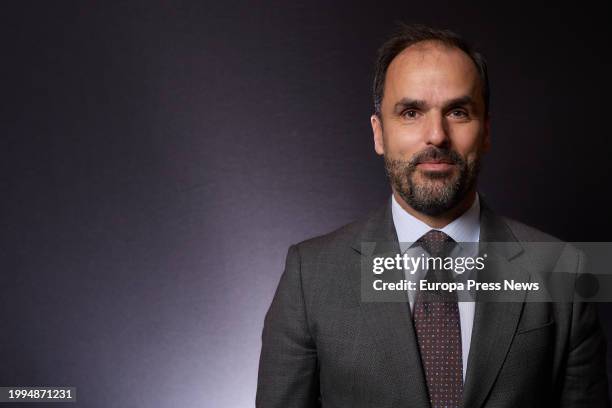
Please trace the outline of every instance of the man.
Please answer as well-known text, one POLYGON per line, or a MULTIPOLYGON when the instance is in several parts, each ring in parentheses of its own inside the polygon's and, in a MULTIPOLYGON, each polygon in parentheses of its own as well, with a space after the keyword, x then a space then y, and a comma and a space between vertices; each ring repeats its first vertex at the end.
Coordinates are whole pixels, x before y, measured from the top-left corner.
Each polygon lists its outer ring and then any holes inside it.
MULTIPOLYGON (((364 221, 348 225, 332 233, 294 245, 289 250, 285 270, 265 320, 256 403, 258 408, 328 407, 609 407, 605 361, 605 344, 594 305, 580 302, 527 302, 527 296, 509 302, 461 302, 456 295, 438 301, 426 298, 425 291, 411 292, 400 301, 364 301, 362 262, 377 254, 383 243, 393 242, 403 254, 418 248, 434 256, 444 243, 478 242, 504 244, 488 247, 492 263, 505 279, 528 282, 545 281, 557 268, 570 273, 573 279, 582 269, 582 256, 578 251, 537 230, 494 214, 477 194, 476 183, 481 157, 490 147, 489 89, 485 60, 454 33, 421 26, 405 26, 380 48, 374 83, 375 112, 371 118, 375 151, 384 158, 393 193, 390 202, 364 221), (555 251, 536 251, 528 242, 555 242, 555 251), (368 250, 367 242, 381 244, 368 250)), ((458 279, 454 274, 440 274, 434 269, 421 271, 427 280, 458 279)))

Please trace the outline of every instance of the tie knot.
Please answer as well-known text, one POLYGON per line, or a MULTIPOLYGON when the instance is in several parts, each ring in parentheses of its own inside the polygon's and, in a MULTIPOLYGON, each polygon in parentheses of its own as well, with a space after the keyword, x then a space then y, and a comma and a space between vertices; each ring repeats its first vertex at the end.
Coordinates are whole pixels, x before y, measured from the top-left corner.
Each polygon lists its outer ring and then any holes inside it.
POLYGON ((429 254, 435 257, 449 254, 451 251, 453 246, 454 245, 450 244, 455 242, 450 236, 445 233, 441 231, 432 229, 425 234, 417 240, 417 243, 420 243, 422 248, 426 250, 429 254))

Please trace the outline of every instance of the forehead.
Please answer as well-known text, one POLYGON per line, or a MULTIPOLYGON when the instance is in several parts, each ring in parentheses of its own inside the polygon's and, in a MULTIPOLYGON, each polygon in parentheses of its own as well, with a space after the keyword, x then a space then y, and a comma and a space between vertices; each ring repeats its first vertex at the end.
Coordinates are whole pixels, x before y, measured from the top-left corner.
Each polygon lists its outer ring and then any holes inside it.
POLYGON ((472 96, 476 100, 480 100, 480 80, 475 64, 468 55, 459 49, 437 42, 428 41, 415 44, 405 49, 393 59, 388 68, 385 80, 384 98, 383 103, 387 100, 395 100, 407 97, 424 100, 433 103, 468 95, 472 96))

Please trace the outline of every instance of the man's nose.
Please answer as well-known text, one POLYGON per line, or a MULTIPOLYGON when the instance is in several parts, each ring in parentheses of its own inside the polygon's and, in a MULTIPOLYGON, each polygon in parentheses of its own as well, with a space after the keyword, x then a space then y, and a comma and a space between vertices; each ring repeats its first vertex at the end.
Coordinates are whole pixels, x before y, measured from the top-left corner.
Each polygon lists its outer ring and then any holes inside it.
POLYGON ((427 144, 431 144, 437 146, 446 146, 449 142, 448 128, 444 116, 440 114, 432 112, 429 116, 426 132, 426 140, 427 144))

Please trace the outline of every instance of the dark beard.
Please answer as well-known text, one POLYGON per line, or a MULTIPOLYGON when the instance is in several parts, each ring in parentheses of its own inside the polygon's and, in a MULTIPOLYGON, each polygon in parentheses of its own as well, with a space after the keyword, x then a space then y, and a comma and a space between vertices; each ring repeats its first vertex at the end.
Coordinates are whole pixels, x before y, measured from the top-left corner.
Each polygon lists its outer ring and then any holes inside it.
POLYGON ((411 160, 390 159, 385 155, 385 168, 394 189, 407 204, 417 211, 430 216, 438 216, 456 207, 465 197, 475 184, 480 168, 480 158, 468 161, 464 160, 456 151, 432 147, 413 156, 411 160), (458 167, 459 173, 419 171, 423 180, 415 181, 418 164, 431 159, 436 159, 449 161, 458 167))

